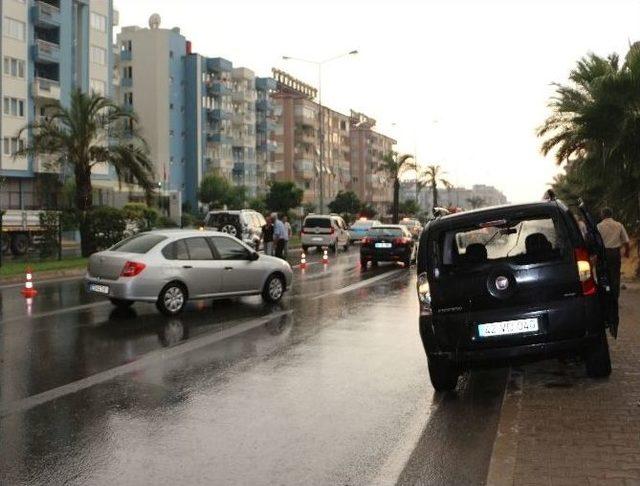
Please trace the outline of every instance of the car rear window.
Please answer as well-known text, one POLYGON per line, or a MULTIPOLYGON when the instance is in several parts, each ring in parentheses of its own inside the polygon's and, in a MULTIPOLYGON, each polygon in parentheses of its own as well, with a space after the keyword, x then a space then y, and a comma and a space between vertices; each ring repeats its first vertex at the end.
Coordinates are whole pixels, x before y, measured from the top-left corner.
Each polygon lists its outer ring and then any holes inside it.
POLYGON ((463 268, 477 265, 488 262, 505 262, 520 265, 549 262, 562 258, 566 246, 564 234, 555 220, 548 216, 544 216, 510 221, 502 220, 478 224, 474 227, 451 230, 444 233, 440 240, 442 263, 446 266, 463 268))
POLYGON ((376 237, 382 236, 395 237, 400 237, 404 236, 404 232, 399 228, 372 227, 368 232, 368 235, 376 237))
POLYGON ((168 237, 156 234, 140 233, 122 241, 110 248, 110 251, 125 252, 130 253, 145 254, 159 243, 168 237))
POLYGON ((304 227, 312 228, 316 227, 323 228, 330 228, 331 226, 331 220, 328 218, 307 218, 304 223, 304 227))
POLYGON ((206 226, 213 227, 220 227, 228 224, 235 225, 238 223, 239 218, 238 214, 220 213, 209 213, 205 222, 206 226))

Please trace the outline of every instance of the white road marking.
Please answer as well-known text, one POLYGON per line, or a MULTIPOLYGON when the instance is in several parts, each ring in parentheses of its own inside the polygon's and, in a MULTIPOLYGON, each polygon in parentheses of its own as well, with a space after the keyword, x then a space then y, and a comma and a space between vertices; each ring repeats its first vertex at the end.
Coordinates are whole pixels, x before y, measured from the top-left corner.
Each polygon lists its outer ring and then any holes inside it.
POLYGON ((316 296, 311 300, 317 300, 325 297, 331 295, 339 295, 353 291, 370 285, 380 280, 385 279, 398 274, 407 271, 404 269, 397 269, 392 271, 383 273, 383 274, 349 285, 345 287, 336 289, 326 293, 316 296))
POLYGON ((0 320, 0 324, 6 324, 12 322, 28 319, 36 319, 61 314, 98 307, 104 306, 111 303, 108 301, 100 301, 98 302, 90 303, 44 312, 34 314, 30 315, 22 315, 0 320))
MULTIPOLYGON (((174 347, 152 351, 146 354, 136 361, 115 367, 62 386, 16 401, 0 405, 0 418, 18 412, 23 412, 37 406, 50 401, 85 389, 131 372, 140 370, 159 362, 177 357, 184 354, 237 335, 258 327, 293 311, 289 310, 270 314, 264 317, 247 321, 242 321, 238 324, 224 330, 198 338, 187 341, 174 347)), ((233 320, 227 324, 233 325, 233 320)))

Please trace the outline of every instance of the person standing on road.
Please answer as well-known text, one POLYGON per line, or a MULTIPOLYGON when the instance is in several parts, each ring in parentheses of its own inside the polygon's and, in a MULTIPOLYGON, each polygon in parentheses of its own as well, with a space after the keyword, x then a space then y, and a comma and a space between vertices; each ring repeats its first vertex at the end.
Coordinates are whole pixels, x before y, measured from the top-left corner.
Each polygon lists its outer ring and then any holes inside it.
POLYGON ((284 250, 286 241, 288 241, 288 234, 284 224, 278 217, 278 213, 272 213, 272 218, 274 222, 274 232, 273 239, 274 237, 275 256, 282 259, 286 259, 286 255, 284 255, 284 250))
POLYGON ((285 241, 284 252, 284 256, 288 255, 289 246, 289 240, 291 239, 292 235, 292 228, 287 216, 283 216, 283 221, 287 235, 287 240, 285 241))
POLYGON ((612 296, 612 317, 617 325, 619 319, 618 312, 618 301, 620 290, 621 256, 623 251, 624 257, 628 258, 630 253, 629 237, 623 225, 619 222, 613 219, 613 213, 611 208, 605 208, 601 211, 602 221, 596 226, 600 233, 605 247, 606 257, 612 296))
POLYGON ((266 219, 266 223, 262 229, 262 233, 264 246, 264 250, 266 255, 273 255, 273 245, 274 227, 272 219, 269 215, 266 219))

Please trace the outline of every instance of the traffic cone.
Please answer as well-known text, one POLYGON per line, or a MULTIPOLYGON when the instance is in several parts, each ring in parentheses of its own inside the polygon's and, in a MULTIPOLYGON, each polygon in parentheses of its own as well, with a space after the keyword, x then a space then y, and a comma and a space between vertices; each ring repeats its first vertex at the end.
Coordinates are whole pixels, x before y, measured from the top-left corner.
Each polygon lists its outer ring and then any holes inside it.
POLYGON ((33 284, 33 275, 31 269, 27 267, 25 277, 25 285, 21 292, 25 298, 32 298, 37 295, 37 291, 33 284))
POLYGON ((301 254, 300 267, 301 269, 305 269, 306 267, 306 256, 304 252, 301 254))
POLYGON ((328 255, 328 251, 325 249, 323 253, 322 261, 324 265, 327 265, 329 262, 328 255))

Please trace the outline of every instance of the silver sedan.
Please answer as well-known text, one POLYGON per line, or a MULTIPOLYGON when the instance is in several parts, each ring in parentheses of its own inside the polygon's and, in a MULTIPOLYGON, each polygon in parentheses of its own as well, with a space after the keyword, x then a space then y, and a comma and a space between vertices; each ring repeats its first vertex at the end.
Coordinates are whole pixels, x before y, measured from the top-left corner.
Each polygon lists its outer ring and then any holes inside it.
POLYGON ((86 277, 86 287, 88 291, 109 298, 114 305, 122 307, 130 306, 135 301, 154 302, 161 313, 172 315, 180 313, 189 299, 227 298, 236 296, 261 295, 267 302, 277 302, 291 286, 293 274, 291 267, 286 261, 270 256, 260 255, 243 243, 227 234, 213 231, 183 230, 158 230, 139 234, 118 243, 108 250, 96 253, 90 257, 86 277))

